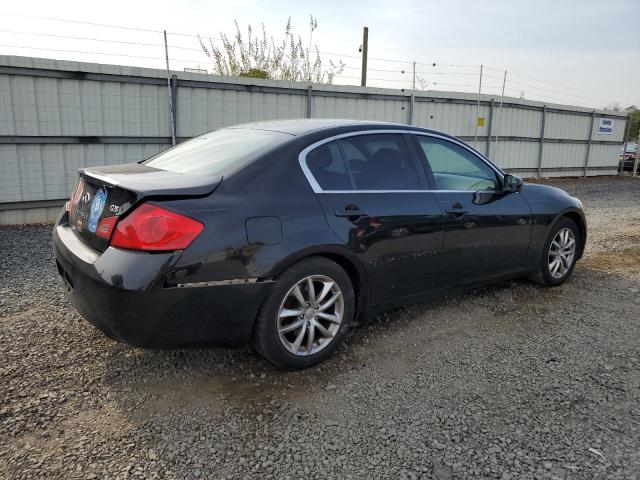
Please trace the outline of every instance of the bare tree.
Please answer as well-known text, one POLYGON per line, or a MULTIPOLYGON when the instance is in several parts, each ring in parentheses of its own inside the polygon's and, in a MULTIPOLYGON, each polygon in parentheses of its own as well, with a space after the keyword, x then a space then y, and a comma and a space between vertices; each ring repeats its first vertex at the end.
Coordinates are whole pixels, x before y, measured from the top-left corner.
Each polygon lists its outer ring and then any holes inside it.
POLYGON ((247 32, 244 36, 236 20, 234 22, 236 31, 231 39, 225 34, 221 32, 221 47, 217 47, 209 37, 209 46, 205 45, 202 37, 198 35, 200 45, 204 52, 213 62, 214 72, 221 75, 238 76, 331 84, 336 76, 344 70, 345 64, 341 61, 334 63, 331 59, 324 65, 317 46, 313 44, 313 33, 318 27, 317 20, 311 15, 309 26, 309 41, 305 47, 300 36, 295 36, 292 32, 291 17, 287 21, 283 37, 277 42, 273 36, 268 37, 263 23, 259 34, 255 34, 251 25, 247 25, 247 32))

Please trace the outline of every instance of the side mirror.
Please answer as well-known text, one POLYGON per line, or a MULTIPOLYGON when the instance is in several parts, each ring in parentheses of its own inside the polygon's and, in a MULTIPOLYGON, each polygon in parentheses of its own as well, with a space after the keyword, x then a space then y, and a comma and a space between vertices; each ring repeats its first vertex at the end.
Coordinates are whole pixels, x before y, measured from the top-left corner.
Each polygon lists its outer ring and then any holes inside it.
POLYGON ((503 192, 516 192, 520 191, 523 185, 523 181, 520 177, 513 175, 509 174, 505 174, 503 178, 503 184, 502 188, 503 192))

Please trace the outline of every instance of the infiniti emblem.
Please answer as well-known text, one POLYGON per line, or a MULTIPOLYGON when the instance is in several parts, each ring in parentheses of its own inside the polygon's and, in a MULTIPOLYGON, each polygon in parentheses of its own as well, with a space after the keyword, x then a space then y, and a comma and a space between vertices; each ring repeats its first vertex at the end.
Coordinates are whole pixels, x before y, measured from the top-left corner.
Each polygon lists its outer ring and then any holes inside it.
POLYGON ((82 195, 81 200, 84 203, 82 204, 87 204, 90 200, 91 196, 89 192, 86 192, 82 195))

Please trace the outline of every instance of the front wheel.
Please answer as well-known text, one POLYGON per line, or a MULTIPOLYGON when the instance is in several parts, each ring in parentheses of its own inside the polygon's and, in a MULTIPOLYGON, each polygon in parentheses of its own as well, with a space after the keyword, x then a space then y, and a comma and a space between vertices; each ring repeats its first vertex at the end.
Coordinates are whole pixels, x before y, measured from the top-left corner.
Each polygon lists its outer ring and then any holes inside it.
POLYGON ((264 303, 257 318, 252 341, 254 348, 263 356, 279 367, 291 369, 301 369, 316 365, 330 356, 341 344, 349 330, 355 309, 355 297, 351 280, 345 271, 336 263, 328 259, 320 257, 312 257, 296 263, 287 269, 276 279, 276 283, 264 303))
POLYGON ((539 270, 534 280, 543 285, 548 286, 557 286, 565 282, 571 274, 577 261, 578 247, 580 240, 580 232, 575 222, 569 218, 563 217, 556 222, 552 229, 545 243, 541 260, 540 259, 539 270))

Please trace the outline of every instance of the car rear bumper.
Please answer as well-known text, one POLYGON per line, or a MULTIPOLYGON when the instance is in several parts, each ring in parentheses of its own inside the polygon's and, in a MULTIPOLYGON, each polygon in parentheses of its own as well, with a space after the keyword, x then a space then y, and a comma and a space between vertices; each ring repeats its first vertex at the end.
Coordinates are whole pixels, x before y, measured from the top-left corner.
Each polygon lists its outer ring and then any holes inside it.
POLYGON ((248 344, 259 307, 271 286, 271 282, 262 282, 181 288, 167 286, 165 282, 166 274, 179 259, 181 253, 144 253, 110 247, 101 254, 86 246, 64 222, 56 225, 53 232, 55 258, 59 272, 67 289, 69 299, 78 312, 87 320, 109 336, 130 345, 149 348, 168 348, 207 344, 233 346, 248 344))

